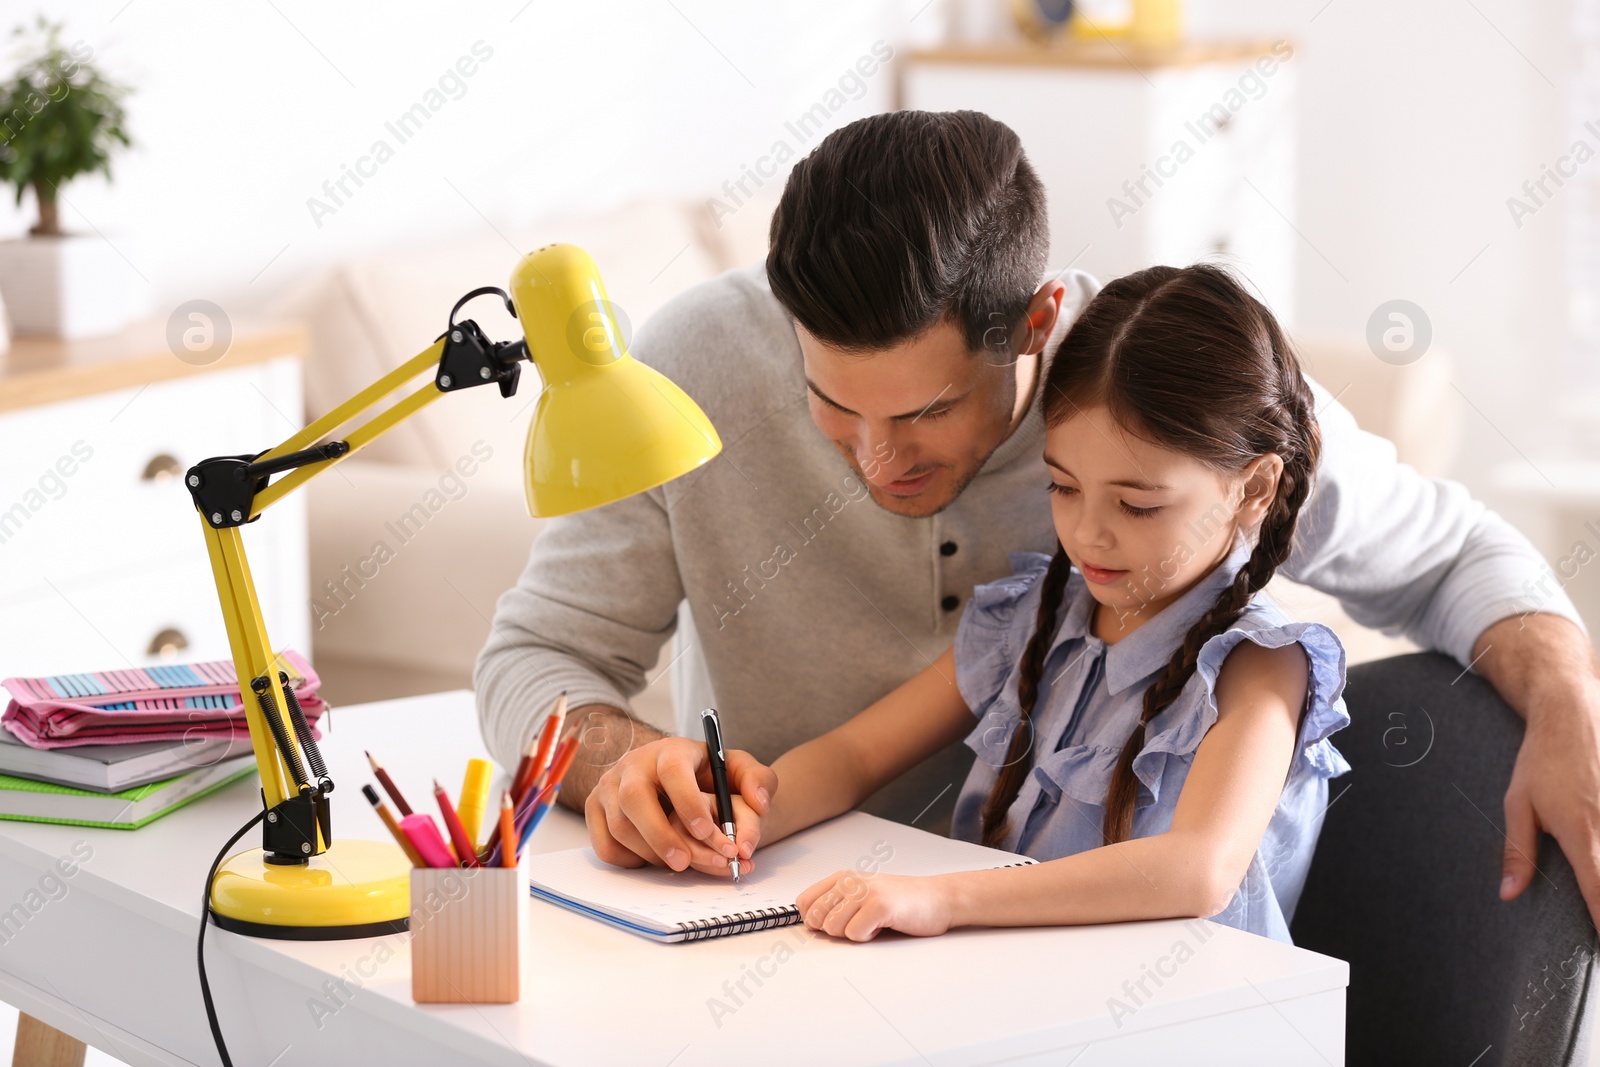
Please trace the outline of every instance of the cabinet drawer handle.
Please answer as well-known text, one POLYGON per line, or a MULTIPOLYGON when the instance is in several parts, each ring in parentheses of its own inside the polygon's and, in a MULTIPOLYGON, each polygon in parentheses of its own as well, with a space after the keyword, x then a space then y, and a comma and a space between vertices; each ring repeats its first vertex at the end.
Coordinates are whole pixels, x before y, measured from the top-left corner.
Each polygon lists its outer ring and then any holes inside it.
POLYGON ((166 453, 159 453, 151 458, 144 468, 140 476, 142 481, 157 482, 164 482, 171 478, 177 477, 181 472, 181 466, 176 458, 166 453))
POLYGON ((189 647, 189 642, 185 634, 180 629, 168 628, 160 631, 152 639, 146 652, 148 656, 170 659, 189 647))

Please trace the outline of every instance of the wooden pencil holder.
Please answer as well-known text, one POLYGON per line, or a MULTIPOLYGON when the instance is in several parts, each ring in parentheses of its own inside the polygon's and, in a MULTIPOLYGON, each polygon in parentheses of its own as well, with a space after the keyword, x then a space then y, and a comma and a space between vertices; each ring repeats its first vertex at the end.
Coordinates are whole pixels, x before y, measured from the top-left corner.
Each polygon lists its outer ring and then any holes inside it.
POLYGON ((528 893, 526 874, 520 866, 512 868, 414 868, 411 873, 411 954, 413 999, 420 1003, 512 1003, 520 997, 520 960, 528 893))

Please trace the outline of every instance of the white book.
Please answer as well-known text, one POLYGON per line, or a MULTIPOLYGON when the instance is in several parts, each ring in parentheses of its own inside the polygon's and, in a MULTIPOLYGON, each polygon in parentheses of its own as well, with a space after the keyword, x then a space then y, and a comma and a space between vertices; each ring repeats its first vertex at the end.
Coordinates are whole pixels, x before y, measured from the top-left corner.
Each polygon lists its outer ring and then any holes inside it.
POLYGON ((535 854, 528 858, 531 892, 538 898, 662 942, 688 941, 793 924, 801 920, 795 901, 801 891, 837 870, 852 869, 868 880, 876 873, 922 876, 1031 864, 1031 858, 935 834, 855 811, 807 829, 755 852, 756 868, 735 884, 730 877, 652 867, 625 869, 606 864, 589 848, 535 854))
POLYGON ((112 793, 198 770, 253 751, 248 737, 218 737, 35 749, 0 727, 0 773, 100 792, 112 793))

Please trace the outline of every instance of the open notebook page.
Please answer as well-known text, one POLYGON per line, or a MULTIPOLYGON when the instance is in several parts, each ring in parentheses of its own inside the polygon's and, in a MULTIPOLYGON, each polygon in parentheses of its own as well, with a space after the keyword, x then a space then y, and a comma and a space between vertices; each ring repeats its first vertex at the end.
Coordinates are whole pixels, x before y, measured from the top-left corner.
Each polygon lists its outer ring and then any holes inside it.
POLYGON ((605 864, 588 848, 531 855, 530 880, 535 890, 664 934, 687 924, 719 921, 745 913, 793 907, 797 894, 823 877, 841 869, 909 875, 930 875, 1031 863, 1026 857, 940 836, 856 811, 831 820, 756 851, 756 871, 746 873, 738 885, 729 877, 651 867, 624 869, 605 864))

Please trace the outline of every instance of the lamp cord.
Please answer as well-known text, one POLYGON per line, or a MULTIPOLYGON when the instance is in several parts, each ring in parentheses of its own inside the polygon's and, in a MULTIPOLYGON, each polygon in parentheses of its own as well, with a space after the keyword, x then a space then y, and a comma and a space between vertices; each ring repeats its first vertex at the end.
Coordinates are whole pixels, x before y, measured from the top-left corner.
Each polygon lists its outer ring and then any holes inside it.
POLYGON ((208 873, 203 894, 197 955, 200 986, 208 1021, 223 1067, 233 1067, 219 1024, 207 976, 204 950, 206 929, 210 921, 212 886, 218 869, 230 850, 239 842, 241 838, 265 818, 264 808, 239 829, 220 850, 208 873))

